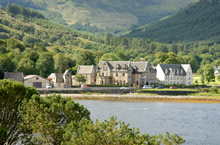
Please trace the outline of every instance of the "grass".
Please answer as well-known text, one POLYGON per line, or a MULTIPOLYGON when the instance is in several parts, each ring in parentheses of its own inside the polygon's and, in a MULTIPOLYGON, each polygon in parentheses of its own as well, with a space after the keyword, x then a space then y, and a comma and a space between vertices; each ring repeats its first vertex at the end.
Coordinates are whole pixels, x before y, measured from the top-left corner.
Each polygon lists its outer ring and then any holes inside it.
POLYGON ((167 88, 163 89, 143 89, 137 90, 137 92, 148 91, 199 91, 196 89, 170 89, 167 88))
MULTIPOLYGON (((202 85, 201 79, 201 75, 199 74, 193 74, 193 83, 195 84, 202 85), (196 83, 197 80, 198 83, 196 83)), ((205 84, 210 85, 220 85, 220 81, 216 79, 215 78, 215 82, 209 82, 209 83, 205 81, 205 84)))
POLYGON ((191 96, 200 96, 211 97, 209 96, 214 97, 215 97, 220 99, 220 94, 216 93, 210 93, 201 92, 197 93, 189 94, 191 96))

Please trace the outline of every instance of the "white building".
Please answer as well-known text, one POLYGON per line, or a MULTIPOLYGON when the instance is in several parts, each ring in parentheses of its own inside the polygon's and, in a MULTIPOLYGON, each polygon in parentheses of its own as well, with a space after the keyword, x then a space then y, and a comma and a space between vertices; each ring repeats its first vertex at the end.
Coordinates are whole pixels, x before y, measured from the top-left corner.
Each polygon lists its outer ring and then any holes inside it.
POLYGON ((49 85, 49 81, 39 76, 35 75, 27 75, 29 76, 25 76, 24 79, 24 85, 29 87, 44 88, 45 88, 48 83, 49 85))
POLYGON ((156 68, 157 72, 156 77, 159 79, 161 83, 165 85, 171 84, 175 84, 192 85, 193 83, 193 75, 192 70, 190 64, 158 64, 156 68))
POLYGON ((220 75, 220 66, 213 66, 214 72, 214 74, 215 76, 220 75))

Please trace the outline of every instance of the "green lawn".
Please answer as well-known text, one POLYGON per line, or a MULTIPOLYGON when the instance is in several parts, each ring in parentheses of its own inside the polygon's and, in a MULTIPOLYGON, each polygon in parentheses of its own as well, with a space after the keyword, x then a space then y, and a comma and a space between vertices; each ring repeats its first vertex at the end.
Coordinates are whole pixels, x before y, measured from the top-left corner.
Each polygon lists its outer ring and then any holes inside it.
POLYGON ((137 90, 138 92, 145 91, 199 91, 196 89, 184 89, 178 88, 180 89, 173 89, 165 88, 163 89, 143 89, 137 90))
MULTIPOLYGON (((193 83, 195 84, 202 85, 201 80, 201 75, 199 74, 193 74, 193 83), (198 83, 196 83, 197 80, 198 83)), ((211 83, 205 82, 205 84, 210 85, 220 85, 220 80, 219 82, 216 78, 215 81, 216 82, 209 82, 211 83)))

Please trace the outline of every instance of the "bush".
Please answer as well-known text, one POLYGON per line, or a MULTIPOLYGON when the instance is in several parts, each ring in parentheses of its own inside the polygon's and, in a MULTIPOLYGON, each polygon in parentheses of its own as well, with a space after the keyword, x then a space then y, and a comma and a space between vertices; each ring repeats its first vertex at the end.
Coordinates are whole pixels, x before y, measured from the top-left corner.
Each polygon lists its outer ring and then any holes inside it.
POLYGON ((211 87, 210 90, 210 92, 214 93, 218 93, 218 89, 215 87, 211 87))

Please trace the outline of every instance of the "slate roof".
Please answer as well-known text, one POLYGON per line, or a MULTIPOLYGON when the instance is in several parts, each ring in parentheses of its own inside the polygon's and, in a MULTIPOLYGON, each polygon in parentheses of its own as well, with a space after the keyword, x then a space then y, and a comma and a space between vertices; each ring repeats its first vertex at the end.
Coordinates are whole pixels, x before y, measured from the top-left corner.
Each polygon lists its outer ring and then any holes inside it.
POLYGON ((175 75, 179 75, 182 76, 186 75, 186 73, 184 69, 181 64, 159 64, 161 67, 165 75, 169 75, 172 70, 175 74, 175 75))
POLYGON ((9 79, 13 81, 25 82, 24 81, 24 76, 22 72, 4 72, 4 79, 9 79))
POLYGON ((122 71, 127 70, 123 68, 127 67, 128 68, 131 64, 131 62, 129 61, 100 61, 98 65, 98 68, 102 68, 104 64, 105 63, 106 63, 111 71, 117 71, 115 70, 120 71, 121 70, 122 71))
POLYGON ((147 65, 151 65, 147 62, 131 62, 131 65, 133 69, 135 69, 136 72, 145 72, 147 67, 147 65))
POLYGON ((79 65, 77 71, 77 73, 82 74, 91 74, 93 69, 94 69, 94 66, 92 65, 79 65))

